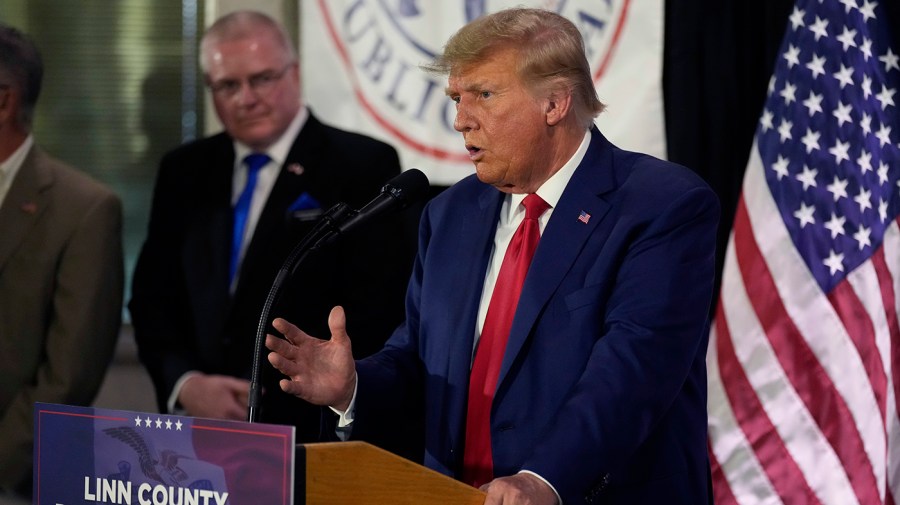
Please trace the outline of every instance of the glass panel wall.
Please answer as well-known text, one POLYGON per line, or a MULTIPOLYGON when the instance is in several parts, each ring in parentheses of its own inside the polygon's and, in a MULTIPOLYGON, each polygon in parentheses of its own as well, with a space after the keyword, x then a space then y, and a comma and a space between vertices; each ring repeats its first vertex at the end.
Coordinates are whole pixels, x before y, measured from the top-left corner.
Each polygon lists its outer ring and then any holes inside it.
POLYGON ((36 143, 54 156, 90 174, 111 186, 123 200, 125 217, 124 232, 128 286, 135 261, 145 235, 152 190, 159 159, 165 151, 202 134, 202 82, 197 64, 197 44, 203 25, 203 2, 199 0, 83 0, 76 2, 61 0, 1 0, 0 20, 29 34, 42 51, 45 67, 44 82, 35 117, 34 132, 36 143))

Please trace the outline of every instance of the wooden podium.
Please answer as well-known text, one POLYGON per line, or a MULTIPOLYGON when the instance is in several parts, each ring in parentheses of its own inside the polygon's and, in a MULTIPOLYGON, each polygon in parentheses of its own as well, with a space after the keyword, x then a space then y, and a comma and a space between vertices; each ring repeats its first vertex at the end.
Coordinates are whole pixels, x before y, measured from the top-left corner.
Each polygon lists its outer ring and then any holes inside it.
POLYGON ((479 490, 372 445, 362 442, 336 442, 297 445, 295 503, 310 505, 381 504, 387 505, 402 504, 419 505, 423 504, 482 505, 486 495, 479 490))

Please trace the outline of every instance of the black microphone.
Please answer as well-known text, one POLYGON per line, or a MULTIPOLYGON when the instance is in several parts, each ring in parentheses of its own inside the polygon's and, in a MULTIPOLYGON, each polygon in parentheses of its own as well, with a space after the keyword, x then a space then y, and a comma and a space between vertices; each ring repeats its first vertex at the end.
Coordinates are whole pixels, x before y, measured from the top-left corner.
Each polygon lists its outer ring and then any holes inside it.
POLYGON ((419 200, 425 196, 429 188, 429 182, 426 176, 420 170, 412 168, 404 172, 387 182, 381 189, 381 193, 357 212, 348 214, 343 221, 339 222, 335 230, 338 234, 346 233, 363 223, 389 211, 398 211, 404 209, 410 204, 419 200))
POLYGON ((261 387, 261 362, 263 358, 265 337, 269 322, 269 315, 281 290, 284 281, 291 276, 303 260, 312 252, 332 242, 338 237, 377 217, 392 211, 398 211, 423 198, 428 192, 429 182, 426 176, 418 169, 409 169, 387 182, 378 195, 358 211, 350 209, 346 203, 339 203, 327 211, 316 225, 295 247, 288 256, 275 278, 263 307, 258 324, 254 349, 255 353, 251 373, 248 406, 248 422, 257 422, 261 387))

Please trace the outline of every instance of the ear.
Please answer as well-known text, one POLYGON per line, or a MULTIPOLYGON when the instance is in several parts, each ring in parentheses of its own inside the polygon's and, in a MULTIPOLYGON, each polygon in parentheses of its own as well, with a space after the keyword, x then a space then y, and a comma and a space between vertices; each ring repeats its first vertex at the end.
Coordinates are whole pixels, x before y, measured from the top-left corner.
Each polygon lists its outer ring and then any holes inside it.
POLYGON ((11 124, 15 122, 18 108, 18 94, 11 88, 0 88, 0 124, 11 124))
POLYGON ((563 89, 555 89, 549 95, 545 103, 545 115, 548 126, 555 126, 564 120, 568 115, 572 113, 573 98, 570 91, 563 89))

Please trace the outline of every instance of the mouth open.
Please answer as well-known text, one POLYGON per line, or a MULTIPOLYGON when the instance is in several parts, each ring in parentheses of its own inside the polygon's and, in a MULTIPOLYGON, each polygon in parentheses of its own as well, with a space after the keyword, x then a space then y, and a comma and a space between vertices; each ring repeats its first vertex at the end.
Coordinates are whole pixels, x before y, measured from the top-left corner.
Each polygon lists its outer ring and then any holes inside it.
POLYGON ((466 148, 469 154, 469 158, 473 160, 481 156, 482 150, 480 147, 470 144, 466 144, 466 148))

